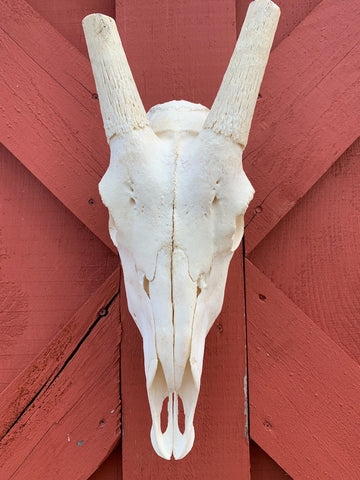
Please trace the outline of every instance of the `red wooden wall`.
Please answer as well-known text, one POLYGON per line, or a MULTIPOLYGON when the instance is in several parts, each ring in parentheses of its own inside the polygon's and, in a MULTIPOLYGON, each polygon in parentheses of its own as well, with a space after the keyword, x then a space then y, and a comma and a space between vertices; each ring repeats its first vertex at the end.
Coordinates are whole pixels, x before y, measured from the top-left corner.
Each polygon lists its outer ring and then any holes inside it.
POLYGON ((145 108, 177 97, 211 106, 248 6, 249 0, 154 1, 134 0, 41 1, 1 0, 0 49, 1 60, 0 187, 1 347, 0 351, 1 479, 43 478, 108 480, 142 478, 249 478, 253 480, 357 478, 359 469, 360 393, 360 339, 358 287, 359 257, 356 241, 359 235, 359 119, 360 68, 359 35, 360 6, 356 0, 278 0, 282 15, 259 99, 244 162, 245 169, 257 192, 246 220, 245 259, 240 249, 231 266, 224 308, 208 338, 201 392, 196 417, 196 439, 193 451, 181 462, 164 462, 153 453, 149 440, 150 418, 147 404, 139 334, 128 314, 115 252, 107 234, 107 213, 98 196, 97 183, 107 167, 108 152, 81 27, 81 18, 95 10, 115 17, 145 108), (246 307, 251 444, 245 434, 244 395, 245 353, 245 290, 246 307))

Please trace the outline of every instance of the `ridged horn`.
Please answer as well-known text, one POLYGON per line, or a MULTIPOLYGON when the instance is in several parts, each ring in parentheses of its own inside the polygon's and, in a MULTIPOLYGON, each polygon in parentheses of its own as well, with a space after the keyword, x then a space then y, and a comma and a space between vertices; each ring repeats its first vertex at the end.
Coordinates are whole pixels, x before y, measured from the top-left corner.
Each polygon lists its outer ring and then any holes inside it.
POLYGON ((115 135, 123 135, 133 130, 144 128, 149 123, 126 57, 118 32, 115 21, 110 17, 97 13, 89 15, 83 19, 82 23, 99 99, 105 131, 108 142, 115 135))
POLYGON ((250 5, 236 45, 216 98, 203 127, 225 136, 229 137, 244 148, 246 146, 256 103, 265 69, 278 22, 281 9, 270 0, 255 0, 250 5))

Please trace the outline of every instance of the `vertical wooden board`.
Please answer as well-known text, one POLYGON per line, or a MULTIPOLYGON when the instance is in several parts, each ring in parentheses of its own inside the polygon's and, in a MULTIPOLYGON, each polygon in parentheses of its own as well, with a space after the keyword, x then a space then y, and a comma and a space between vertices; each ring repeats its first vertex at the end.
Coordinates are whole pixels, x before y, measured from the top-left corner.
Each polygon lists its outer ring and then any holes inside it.
POLYGON ((251 441, 250 444, 251 475, 251 480, 292 480, 290 476, 259 447, 255 442, 251 441))
POLYGON ((130 66, 146 109, 156 104, 181 99, 203 104, 210 107, 215 97, 235 44, 236 37, 235 14, 235 2, 231 0, 196 0, 180 0, 176 1, 158 0, 152 2, 141 0, 116 0, 116 20, 130 66))
POLYGON ((2 391, 42 349, 82 304, 103 282, 116 267, 119 259, 95 237, 35 178, 5 149, 0 147, 0 256, 1 278, 0 308, 1 312, 0 341, 0 388, 2 391))
POLYGON ((150 440, 151 417, 146 392, 141 337, 127 310, 124 294, 121 300, 121 314, 123 327, 121 356, 123 433, 123 480, 142 479, 166 479, 179 480, 188 479, 209 480, 223 478, 231 480, 240 479, 245 480, 249 479, 249 463, 247 421, 247 408, 244 395, 244 384, 246 372, 245 361, 245 346, 242 253, 240 248, 231 264, 225 300, 222 312, 209 333, 205 349, 204 365, 199 399, 195 416, 195 440, 193 450, 182 460, 164 460, 157 456, 152 448, 150 440))
POLYGON ((348 150, 250 255, 250 259, 319 326, 357 362, 360 363, 360 301, 358 293, 360 278, 360 256, 359 251, 360 223, 359 219, 360 205, 359 187, 360 181, 360 138, 348 150))

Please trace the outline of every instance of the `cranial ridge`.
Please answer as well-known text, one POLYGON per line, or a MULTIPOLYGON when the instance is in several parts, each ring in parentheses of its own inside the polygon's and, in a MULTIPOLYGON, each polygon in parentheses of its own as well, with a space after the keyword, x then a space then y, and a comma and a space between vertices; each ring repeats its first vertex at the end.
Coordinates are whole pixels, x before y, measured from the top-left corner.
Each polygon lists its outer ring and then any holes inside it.
POLYGON ((269 0, 255 0, 250 6, 238 42, 212 109, 185 101, 173 101, 153 107, 146 115, 134 82, 113 19, 100 14, 89 15, 82 21, 99 97, 105 130, 111 150, 110 165, 99 185, 100 194, 109 211, 109 228, 111 237, 119 252, 123 269, 129 310, 142 335, 147 390, 152 419, 151 440, 155 451, 164 458, 182 459, 191 449, 194 441, 193 420, 200 387, 205 341, 208 332, 221 310, 229 263, 242 238, 244 226, 243 218, 254 191, 242 168, 242 152, 246 144, 257 97, 279 16, 279 8, 269 0), (168 398, 168 423, 164 432, 161 428, 161 413, 165 398, 168 398), (181 399, 185 416, 185 429, 181 431, 178 422, 178 407, 181 399))

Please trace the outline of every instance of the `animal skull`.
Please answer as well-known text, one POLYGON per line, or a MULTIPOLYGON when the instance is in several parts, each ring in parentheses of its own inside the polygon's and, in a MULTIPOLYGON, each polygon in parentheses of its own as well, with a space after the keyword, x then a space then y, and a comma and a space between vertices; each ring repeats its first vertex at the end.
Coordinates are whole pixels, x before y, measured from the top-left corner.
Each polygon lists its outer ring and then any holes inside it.
POLYGON ((146 115, 134 82, 113 19, 100 14, 89 15, 82 21, 98 92, 105 130, 111 151, 110 165, 99 185, 100 194, 109 211, 109 229, 112 240, 118 249, 122 263, 129 310, 142 335, 147 389, 153 424, 150 437, 155 450, 163 458, 181 459, 191 450, 194 439, 193 419, 199 392, 206 335, 221 310, 229 262, 243 235, 245 213, 254 191, 242 168, 241 155, 246 144, 257 97, 279 16, 279 8, 269 0, 256 0, 251 4, 233 55, 212 109, 185 101, 173 101, 153 107, 146 115), (163 402, 168 397, 168 422, 166 430, 162 434, 160 418, 163 402), (185 415, 185 429, 182 434, 178 425, 178 410, 179 396, 182 401, 185 415))

